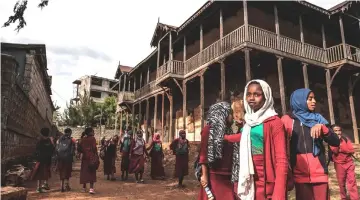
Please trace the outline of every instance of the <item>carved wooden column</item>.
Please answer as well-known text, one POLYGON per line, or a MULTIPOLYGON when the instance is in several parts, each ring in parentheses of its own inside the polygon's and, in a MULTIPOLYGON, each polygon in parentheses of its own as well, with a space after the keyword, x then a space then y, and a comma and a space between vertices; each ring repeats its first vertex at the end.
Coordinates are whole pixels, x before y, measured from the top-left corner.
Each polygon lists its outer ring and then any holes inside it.
POLYGON ((349 79, 348 86, 349 101, 351 113, 352 121, 354 136, 354 142, 355 144, 359 144, 359 135, 357 123, 355 108, 354 103, 353 90, 357 81, 360 79, 360 75, 354 82, 352 82, 352 78, 349 79))
POLYGON ((170 109, 169 125, 169 142, 172 142, 174 138, 173 125, 173 98, 172 94, 168 94, 168 97, 170 105, 169 111, 170 109))
MULTIPOLYGON (((132 121, 132 129, 134 132, 135 128, 135 104, 133 104, 132 107, 132 117, 131 115, 132 121)), ((134 135, 136 134, 134 133, 133 133, 134 135)))
MULTIPOLYGON (((203 26, 204 25, 200 24, 200 53, 203 49, 203 26)), ((201 64, 200 65, 204 64, 203 63, 203 58, 202 60, 203 57, 201 52, 200 54, 200 62, 201 64)))
POLYGON ((249 82, 251 79, 251 73, 250 58, 250 49, 248 48, 244 48, 243 51, 245 55, 245 68, 246 82, 249 82))
POLYGON ((333 106, 332 98, 331 83, 331 78, 330 69, 326 69, 326 80, 327 94, 328 98, 329 112, 331 124, 334 124, 335 122, 333 106))
POLYGON ((247 1, 248 0, 243 0, 243 4, 244 16, 244 20, 245 36, 245 41, 249 41, 249 31, 248 16, 247 1))
POLYGON ((146 136, 145 135, 145 139, 148 143, 149 135, 148 129, 149 115, 149 99, 146 99, 146 104, 145 119, 146 121, 144 125, 145 132, 146 136))
POLYGON ((309 88, 309 86, 308 73, 307 68, 308 64, 304 63, 302 63, 302 67, 304 82, 304 86, 305 88, 309 88))
POLYGON ((341 14, 339 17, 340 30, 341 36, 341 37, 343 48, 344 58, 347 58, 347 54, 346 43, 345 39, 344 30, 342 18, 341 14))
POLYGON ((123 128, 122 124, 123 125, 122 121, 123 123, 123 111, 118 112, 120 113, 120 133, 122 133, 123 128))
POLYGON ((141 127, 142 123, 143 125, 142 114, 142 108, 141 110, 142 106, 141 104, 142 104, 141 100, 139 103, 139 125, 138 125, 140 130, 142 130, 141 127))
POLYGON ((187 131, 186 130, 186 125, 187 109, 187 85, 186 80, 183 80, 182 86, 183 90, 183 130, 187 131))
POLYGON ((164 125, 164 120, 165 114, 164 110, 165 98, 165 91, 162 95, 162 106, 161 121, 162 132, 161 137, 163 142, 164 132, 165 134, 164 125))
POLYGON ((200 77, 200 101, 201 115, 200 113, 201 119, 201 130, 204 126, 204 72, 203 72, 200 77))
POLYGON ((123 88, 123 92, 125 92, 126 84, 126 79, 127 75, 125 73, 124 76, 124 81, 123 88))
POLYGON ((158 96, 156 93, 154 97, 155 98, 154 113, 154 126, 153 124, 154 128, 154 132, 156 130, 157 124, 157 118, 158 104, 158 96))
POLYGON ((285 115, 286 113, 286 106, 285 89, 283 75, 282 59, 284 58, 277 56, 277 60, 278 74, 279 81, 280 93, 281 100, 282 114, 285 115))

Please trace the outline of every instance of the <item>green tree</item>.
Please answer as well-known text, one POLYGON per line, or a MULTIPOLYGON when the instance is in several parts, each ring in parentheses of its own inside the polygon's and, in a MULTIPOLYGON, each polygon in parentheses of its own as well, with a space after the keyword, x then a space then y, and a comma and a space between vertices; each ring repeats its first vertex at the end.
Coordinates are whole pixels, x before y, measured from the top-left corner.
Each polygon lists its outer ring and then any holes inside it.
MULTIPOLYGON (((11 24, 18 22, 17 28, 14 30, 19 31, 26 26, 26 22, 24 16, 25 10, 26 12, 28 0, 18 0, 14 6, 13 11, 14 13, 9 18, 3 25, 3 27, 6 27, 10 25, 11 24)), ((42 9, 48 5, 49 0, 41 0, 39 4, 38 3, 38 7, 42 9)))

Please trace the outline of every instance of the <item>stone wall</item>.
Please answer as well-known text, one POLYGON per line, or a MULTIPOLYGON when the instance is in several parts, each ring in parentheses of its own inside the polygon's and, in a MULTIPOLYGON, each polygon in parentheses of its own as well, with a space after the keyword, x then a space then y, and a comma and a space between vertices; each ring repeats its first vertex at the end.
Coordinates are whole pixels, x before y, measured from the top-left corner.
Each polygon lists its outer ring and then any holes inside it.
MULTIPOLYGON (((106 139, 108 139, 116 134, 118 134, 119 136, 120 132, 118 128, 117 130, 111 129, 105 129, 103 125, 101 129, 101 135, 100 132, 100 127, 92 128, 94 129, 95 137, 97 141, 101 138, 105 136, 106 139)), ((85 128, 83 127, 68 127, 62 126, 57 129, 62 133, 64 132, 65 128, 71 128, 72 132, 72 137, 75 139, 80 139, 81 137, 81 135, 85 128)))
MULTIPOLYGON (((49 118, 44 118, 46 114, 40 112, 45 109, 42 108, 43 104, 34 105, 29 96, 24 90, 23 85, 23 80, 17 79, 15 70, 17 65, 17 63, 12 56, 1 54, 1 131, 1 156, 2 164, 6 164, 8 161, 27 156, 31 156, 35 150, 37 139, 40 133, 40 128, 47 127, 52 130, 52 135, 56 135, 56 129, 52 124, 49 118)), ((32 82, 32 87, 35 86, 40 83, 32 82)), ((44 91, 38 90, 39 93, 47 93, 44 91)), ((48 114, 52 116, 52 112, 48 114)), ((36 80, 41 82, 41 80, 36 80)))

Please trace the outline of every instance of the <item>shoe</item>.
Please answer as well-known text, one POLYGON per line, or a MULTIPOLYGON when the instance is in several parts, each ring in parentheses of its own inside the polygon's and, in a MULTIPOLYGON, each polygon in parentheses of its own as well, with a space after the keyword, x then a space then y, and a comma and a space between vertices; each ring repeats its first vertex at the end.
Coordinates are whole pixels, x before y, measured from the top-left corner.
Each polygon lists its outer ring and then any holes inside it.
POLYGON ((81 190, 85 193, 88 191, 86 190, 88 189, 84 188, 81 190))
POLYGON ((66 184, 65 186, 65 190, 68 191, 72 190, 71 189, 69 185, 70 184, 66 184))
POLYGON ((44 190, 43 192, 42 188, 37 188, 36 192, 39 193, 44 193, 44 190))
POLYGON ((91 194, 95 194, 95 192, 93 188, 90 188, 89 193, 91 194))
POLYGON ((49 190, 50 190, 49 185, 47 183, 42 185, 42 189, 49 190))
POLYGON ((144 180, 142 179, 138 182, 143 183, 144 183, 144 180))

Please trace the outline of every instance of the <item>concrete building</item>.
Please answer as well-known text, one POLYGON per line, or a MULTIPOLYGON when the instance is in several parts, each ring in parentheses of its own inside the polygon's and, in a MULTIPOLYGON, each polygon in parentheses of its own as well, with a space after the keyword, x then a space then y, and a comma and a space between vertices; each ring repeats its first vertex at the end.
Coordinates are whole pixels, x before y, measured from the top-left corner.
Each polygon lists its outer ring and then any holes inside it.
POLYGON ((161 132, 163 141, 170 142, 177 137, 177 132, 181 129, 187 130, 187 138, 192 141, 199 141, 201 130, 205 123, 207 110, 213 103, 223 100, 232 101, 235 118, 242 118, 241 107, 244 88, 247 81, 255 78, 267 81, 272 88, 275 104, 275 108, 280 115, 286 114, 290 109, 289 102, 290 94, 295 90, 303 87, 310 88, 315 92, 318 103, 317 110, 333 123, 341 123, 347 134, 355 143, 359 143, 360 111, 360 89, 356 89, 360 78, 360 39, 359 17, 356 13, 360 8, 360 1, 345 1, 330 9, 324 9, 305 1, 282 1, 274 2, 240 1, 225 2, 221 1, 207 1, 203 6, 178 27, 157 23, 150 45, 157 48, 134 67, 128 74, 125 91, 133 91, 134 100, 126 103, 132 109, 133 127, 150 132, 154 129, 161 132))
MULTIPOLYGON (((1 157, 2 165, 6 165, 9 161, 32 155, 35 149, 37 139, 40 135, 40 129, 46 127, 52 130, 51 134, 54 136, 56 133, 56 128, 53 124, 52 119, 53 113, 55 109, 51 97, 51 76, 48 75, 47 70, 46 48, 44 44, 23 44, 1 43, 1 138, 1 157)), ((6 166, 1 168, 6 170, 6 166)))
POLYGON ((118 91, 119 89, 117 85, 118 81, 97 76, 93 75, 86 75, 73 82, 74 86, 74 93, 72 101, 72 103, 75 103, 79 101, 79 97, 89 93, 90 96, 94 102, 102 103, 106 97, 111 96, 117 96, 118 91))

